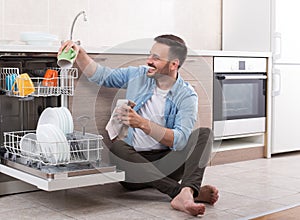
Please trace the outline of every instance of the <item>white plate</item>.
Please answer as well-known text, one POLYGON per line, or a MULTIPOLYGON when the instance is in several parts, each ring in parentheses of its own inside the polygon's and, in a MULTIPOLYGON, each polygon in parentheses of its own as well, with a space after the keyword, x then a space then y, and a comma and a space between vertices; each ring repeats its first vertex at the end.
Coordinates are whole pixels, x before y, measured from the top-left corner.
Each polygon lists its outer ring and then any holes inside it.
POLYGON ((39 32, 21 32, 20 35, 20 39, 30 45, 37 45, 48 46, 52 45, 53 42, 57 42, 58 40, 58 36, 47 33, 39 32))
POLYGON ((61 129, 61 125, 60 118, 58 115, 57 110, 54 109, 56 108, 47 107, 42 113, 38 121, 37 128, 41 125, 47 124, 51 124, 56 126, 57 127, 61 129))
POLYGON ((73 133, 74 129, 74 125, 73 120, 71 113, 68 108, 64 107, 60 107, 63 111, 65 113, 66 121, 66 133, 73 133))
POLYGON ((54 41, 44 40, 28 40, 24 42, 27 43, 25 44, 32 45, 47 46, 52 46, 53 42, 54 41))
POLYGON ((36 157, 38 157, 39 153, 40 153, 37 147, 37 137, 35 133, 28 133, 23 136, 20 141, 20 146, 21 154, 25 156, 36 157))
POLYGON ((60 129, 62 130, 64 134, 66 134, 67 128, 66 122, 67 123, 64 111, 60 108, 54 108, 55 112, 56 111, 59 118, 60 125, 60 129))
POLYGON ((42 124, 38 126, 36 132, 37 136, 37 140, 40 146, 41 150, 41 152, 46 159, 51 163, 56 163, 56 161, 57 161, 52 153, 54 148, 56 148, 56 139, 51 131, 51 127, 55 125, 49 124, 42 124))
POLYGON ((59 158, 59 162, 65 162, 69 161, 70 155, 70 148, 68 144, 67 140, 64 134, 61 130, 57 129, 55 131, 54 129, 58 142, 57 147, 57 151, 59 158))
POLYGON ((37 127, 37 140, 41 146, 41 150, 43 154, 51 164, 56 164, 63 161, 67 159, 68 155, 68 145, 67 140, 62 131, 56 126, 52 124, 42 124, 37 127), (61 153, 64 152, 66 153, 61 153))
POLYGON ((71 133, 73 133, 73 126, 74 128, 72 116, 70 112, 67 108, 63 107, 47 107, 42 113, 38 121, 38 123, 37 128, 39 125, 46 124, 52 124, 56 126, 63 131, 64 134, 71 133))

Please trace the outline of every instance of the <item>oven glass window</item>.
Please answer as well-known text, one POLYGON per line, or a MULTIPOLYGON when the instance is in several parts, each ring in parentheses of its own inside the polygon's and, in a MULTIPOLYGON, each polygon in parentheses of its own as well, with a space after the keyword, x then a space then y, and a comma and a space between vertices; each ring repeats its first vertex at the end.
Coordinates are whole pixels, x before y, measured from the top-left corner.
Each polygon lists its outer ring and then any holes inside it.
POLYGON ((238 117, 248 115, 255 115, 259 114, 259 104, 257 96, 257 92, 259 89, 257 84, 250 84, 244 83, 246 84, 227 84, 223 85, 223 92, 225 97, 223 100, 223 115, 228 117, 230 118, 234 117, 238 117))
POLYGON ((215 115, 217 120, 222 119, 220 120, 228 119, 226 120, 235 119, 243 119, 261 117, 265 117, 265 80, 221 80, 220 88, 219 92, 218 92, 213 95, 217 96, 222 97, 222 99, 217 99, 220 103, 214 107, 221 109, 215 112, 222 115, 215 115))

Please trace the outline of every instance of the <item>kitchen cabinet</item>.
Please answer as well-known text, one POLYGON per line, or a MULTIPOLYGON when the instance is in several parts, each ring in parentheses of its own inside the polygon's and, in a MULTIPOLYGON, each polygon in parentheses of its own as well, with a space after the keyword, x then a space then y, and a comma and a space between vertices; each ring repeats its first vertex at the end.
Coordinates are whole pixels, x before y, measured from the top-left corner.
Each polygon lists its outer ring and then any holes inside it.
POLYGON ((300 17, 299 10, 300 2, 296 0, 285 1, 281 0, 272 0, 272 35, 273 67, 273 80, 272 103, 272 127, 271 154, 295 151, 300 151, 300 145, 298 139, 299 123, 300 116, 299 118, 300 104, 293 98, 300 93, 300 88, 298 84, 300 77, 300 58, 299 51, 300 47, 298 42, 300 35, 299 29, 297 28, 300 17))
POLYGON ((296 101, 294 97, 300 93, 298 82, 300 81, 300 65, 280 65, 278 64, 274 70, 275 73, 274 78, 279 84, 274 85, 274 89, 273 96, 274 94, 273 105, 273 114, 272 133, 272 137, 271 154, 300 150, 300 144, 298 139, 299 135, 300 125, 300 102, 296 101), (278 76, 281 79, 277 79, 278 76))
POLYGON ((213 85, 213 57, 205 56, 188 56, 184 64, 179 71, 181 75, 186 82, 190 83, 197 93, 198 95, 198 119, 196 123, 195 128, 202 127, 207 127, 212 129, 212 107, 213 99, 212 101, 213 85))
POLYGON ((257 52, 262 51, 266 52, 271 51, 271 43, 270 39, 271 33, 271 0, 222 0, 222 50, 233 51, 255 51, 257 52))

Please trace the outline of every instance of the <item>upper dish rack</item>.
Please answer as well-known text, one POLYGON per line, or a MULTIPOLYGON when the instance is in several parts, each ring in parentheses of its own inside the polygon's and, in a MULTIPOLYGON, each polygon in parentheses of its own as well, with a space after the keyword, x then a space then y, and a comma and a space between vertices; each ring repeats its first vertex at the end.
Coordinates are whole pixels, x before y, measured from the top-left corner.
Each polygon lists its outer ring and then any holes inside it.
POLYGON ((72 164, 90 162, 100 163, 101 159, 101 154, 103 147, 102 136, 88 133, 84 133, 76 131, 66 135, 67 139, 67 142, 39 142, 34 138, 27 135, 30 134, 35 134, 35 129, 30 131, 24 131, 4 132, 4 146, 7 152, 4 157, 5 159, 9 159, 26 165, 39 167, 46 166, 51 166, 72 164))
POLYGON ((65 69, 55 68, 51 68, 43 70, 38 71, 43 72, 42 77, 35 77, 30 76, 31 83, 33 84, 29 84, 25 81, 28 81, 28 78, 20 78, 19 68, 0 68, 0 89, 4 90, 8 96, 12 96, 24 98, 30 96, 38 97, 57 96, 61 95, 74 96, 74 80, 78 78, 78 69, 76 68, 65 69), (57 72, 57 75, 50 77, 45 78, 44 74, 48 70, 52 70, 57 72), (18 83, 14 87, 12 86, 17 77, 19 76, 18 83), (33 92, 29 94, 26 93, 26 90, 32 90, 33 92))

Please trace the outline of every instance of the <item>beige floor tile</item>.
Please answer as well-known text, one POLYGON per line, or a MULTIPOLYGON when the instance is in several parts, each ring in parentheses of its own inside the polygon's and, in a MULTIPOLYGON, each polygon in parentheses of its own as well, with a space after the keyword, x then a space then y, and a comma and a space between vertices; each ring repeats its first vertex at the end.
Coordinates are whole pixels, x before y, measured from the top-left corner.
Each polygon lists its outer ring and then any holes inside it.
POLYGON ((293 195, 294 193, 293 191, 287 190, 281 188, 270 186, 265 184, 261 184, 251 183, 245 182, 247 183, 242 183, 239 185, 232 185, 223 190, 228 192, 232 192, 242 196, 249 197, 260 200, 264 201, 268 201, 268 200, 280 198, 286 196, 293 195))
POLYGON ((52 192, 38 191, 39 192, 26 193, 22 194, 22 198, 27 200, 29 201, 33 201, 39 204, 49 208, 57 211, 68 210, 77 210, 78 208, 89 207, 97 205, 100 207, 105 203, 100 198, 106 199, 100 196, 98 198, 94 197, 90 197, 89 194, 85 194, 80 191, 76 189, 72 189, 74 190, 64 190, 52 192))
POLYGON ((102 198, 102 202, 96 202, 92 205, 79 207, 75 209, 68 209, 60 211, 60 213, 77 219, 90 219, 95 218, 98 216, 103 215, 109 213, 121 212, 125 212, 130 209, 126 207, 122 206, 119 204, 113 203, 108 200, 102 198))
POLYGON ((150 214, 162 219, 170 219, 174 220, 185 219, 192 217, 191 216, 183 212, 175 210, 170 206, 170 203, 164 202, 153 202, 153 203, 146 205, 133 208, 135 210, 149 215, 150 214))
POLYGON ((4 219, 23 220, 51 220, 70 220, 75 218, 70 217, 46 208, 41 206, 38 207, 21 209, 10 211, 0 212, 0 219, 4 219))
POLYGON ((279 203, 285 206, 290 205, 299 204, 300 206, 299 201, 300 203, 300 193, 296 193, 294 194, 289 196, 283 197, 279 198, 281 199, 275 199, 270 201, 273 202, 279 203))
POLYGON ((242 207, 246 207, 253 204, 256 204, 259 200, 246 196, 244 196, 229 192, 226 192, 221 190, 219 200, 214 206, 215 209, 226 211, 225 210, 230 212, 231 209, 242 207))
POLYGON ((223 165, 218 165, 210 167, 207 167, 205 173, 206 171, 206 175, 212 176, 210 175, 217 176, 223 176, 232 175, 236 173, 238 173, 244 171, 249 171, 250 168, 244 167, 246 168, 241 167, 237 167, 232 164, 227 164, 223 165))
POLYGON ((161 220, 161 218, 158 218, 152 215, 147 214, 136 211, 132 209, 125 209, 121 210, 117 210, 114 212, 106 213, 102 214, 100 213, 97 215, 92 215, 94 216, 89 215, 86 217, 78 217, 75 219, 82 220, 80 219, 97 220, 106 220, 110 219, 115 220, 161 220))
MULTIPOLYGON (((246 206, 239 207, 230 209, 230 214, 231 213, 241 216, 246 217, 244 216, 249 216, 258 214, 263 213, 270 210, 274 210, 279 208, 283 206, 282 205, 277 203, 271 202, 258 201, 258 202, 253 203, 246 206)), ((228 211, 229 213, 229 210, 227 210, 228 211)))
POLYGON ((226 212, 227 211, 221 211, 219 212, 211 213, 203 216, 200 218, 197 219, 206 220, 229 220, 240 219, 241 217, 241 216, 226 212))
POLYGON ((9 211, 13 212, 16 210, 30 208, 34 208, 38 206, 40 206, 32 200, 28 200, 21 197, 22 194, 19 195, 15 195, 1 196, 0 199, 0 213, 9 211))

